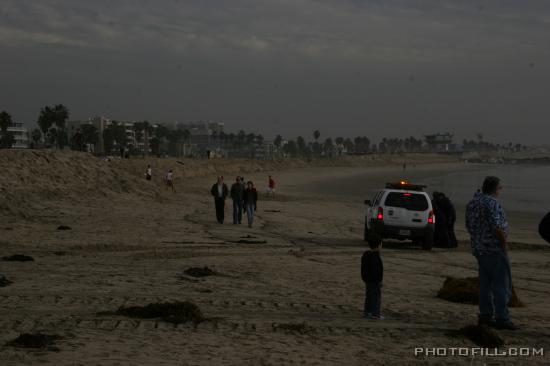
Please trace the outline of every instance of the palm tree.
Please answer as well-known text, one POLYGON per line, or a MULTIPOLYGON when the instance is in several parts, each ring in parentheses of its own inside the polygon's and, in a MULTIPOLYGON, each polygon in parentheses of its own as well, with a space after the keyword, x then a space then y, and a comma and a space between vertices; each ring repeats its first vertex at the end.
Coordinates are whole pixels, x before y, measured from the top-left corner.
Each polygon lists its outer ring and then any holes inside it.
POLYGON ((0 148, 11 148, 15 142, 15 139, 12 133, 7 130, 12 123, 12 119, 10 115, 5 111, 0 112, 0 129, 1 133, 0 140, 0 148))
POLYGON ((31 138, 34 143, 34 144, 38 144, 42 137, 42 132, 41 134, 40 129, 36 128, 32 130, 31 134, 31 138))
POLYGON ((153 134, 154 128, 148 121, 143 121, 142 124, 144 132, 144 151, 145 155, 148 155, 149 153, 150 138, 153 134))
POLYGON ((281 135, 277 135, 274 140, 274 145, 278 148, 276 149, 280 149, 282 144, 282 140, 283 140, 281 135))
POLYGON ((325 140, 323 148, 326 154, 330 157, 332 157, 334 146, 332 139, 330 137, 325 140))
POLYGON ((302 136, 298 136, 296 140, 296 144, 298 149, 298 151, 302 156, 305 152, 306 148, 306 144, 304 139, 302 136))
POLYGON ((10 114, 5 111, 2 111, 0 114, 0 130, 3 134, 7 132, 7 130, 12 123, 12 118, 10 114))
POLYGON ((61 104, 58 104, 53 107, 53 109, 55 117, 55 121, 54 121, 57 128, 63 131, 64 131, 66 126, 66 122, 69 117, 69 111, 65 106, 61 104))
POLYGON ((45 143, 49 131, 55 120, 54 111, 48 106, 46 106, 41 109, 37 122, 37 123, 41 130, 44 138, 45 143))
POLYGON ((315 130, 313 134, 313 136, 316 142, 317 142, 320 136, 320 134, 319 130, 315 130))
POLYGON ((53 113, 54 121, 55 125, 58 130, 57 137, 57 143, 59 148, 62 149, 68 144, 68 136, 65 130, 66 128, 66 122, 69 117, 69 111, 63 104, 58 104, 53 107, 53 113))

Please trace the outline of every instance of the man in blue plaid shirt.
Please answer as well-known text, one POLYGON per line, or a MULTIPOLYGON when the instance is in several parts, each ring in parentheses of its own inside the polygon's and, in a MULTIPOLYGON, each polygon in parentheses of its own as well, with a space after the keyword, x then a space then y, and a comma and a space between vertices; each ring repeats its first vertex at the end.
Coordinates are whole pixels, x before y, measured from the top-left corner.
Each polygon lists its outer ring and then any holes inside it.
POLYGON ((477 192, 467 206, 466 211, 466 227, 471 237, 472 252, 478 261, 479 269, 479 323, 501 329, 514 330, 518 328, 510 321, 508 306, 512 291, 511 273, 507 250, 507 240, 509 229, 504 211, 497 199, 502 189, 499 178, 490 176, 485 178, 481 192, 477 192))

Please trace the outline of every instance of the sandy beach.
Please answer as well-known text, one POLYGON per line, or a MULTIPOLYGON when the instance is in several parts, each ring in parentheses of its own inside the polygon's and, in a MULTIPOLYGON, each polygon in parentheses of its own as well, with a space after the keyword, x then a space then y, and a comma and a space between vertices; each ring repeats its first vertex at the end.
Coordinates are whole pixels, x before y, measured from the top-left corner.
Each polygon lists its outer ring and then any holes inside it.
MULTIPOLYGON (((458 204, 457 236, 460 242, 459 248, 423 251, 405 242, 385 242, 382 255, 385 267, 382 308, 387 320, 376 322, 361 318, 365 290, 359 274, 360 257, 366 246, 362 239, 364 207, 363 201, 378 182, 401 174, 402 157, 370 158, 341 161, 325 167, 315 162, 177 161, 173 159, 118 160, 104 161, 79 153, 22 152, 0 152, 0 161, 5 172, 0 179, 0 257, 17 254, 32 256, 35 261, 21 262, 0 261, 0 273, 13 283, 0 289, 0 345, 13 340, 21 333, 43 333, 60 335, 56 350, 30 350, 1 345, 1 365, 245 365, 502 364, 548 364, 550 360, 550 309, 547 304, 550 292, 550 246, 544 245, 535 230, 540 218, 537 214, 510 210, 513 284, 525 307, 511 309, 512 319, 522 327, 517 331, 499 331, 507 347, 544 347, 545 356, 523 357, 414 357, 415 347, 475 347, 471 341, 451 333, 476 321, 477 306, 449 302, 435 297, 447 276, 475 277, 477 265, 470 251, 463 223, 463 205, 458 204), (224 174, 229 185, 238 172, 259 183, 261 194, 254 228, 231 224, 230 201, 226 206, 226 222, 223 226, 215 222, 214 206, 208 191, 218 174, 224 174), (107 313, 124 306, 185 300, 194 302, 209 320, 195 325, 188 323, 175 325, 158 319, 136 319, 107 313), (359 174, 373 174, 362 199, 335 181, 352 180, 359 174), (176 194, 164 188, 161 174, 171 166, 175 169, 176 194), (279 183, 275 199, 267 199, 263 193, 270 172, 279 183), (184 273, 187 268, 206 266, 217 274, 197 279, 184 273), (142 175, 149 160, 156 171, 150 183, 142 175), (70 230, 58 230, 59 225, 69 226, 70 230)), ((451 158, 409 156, 407 169, 416 169, 418 176, 436 175, 449 170, 468 169, 451 158)))

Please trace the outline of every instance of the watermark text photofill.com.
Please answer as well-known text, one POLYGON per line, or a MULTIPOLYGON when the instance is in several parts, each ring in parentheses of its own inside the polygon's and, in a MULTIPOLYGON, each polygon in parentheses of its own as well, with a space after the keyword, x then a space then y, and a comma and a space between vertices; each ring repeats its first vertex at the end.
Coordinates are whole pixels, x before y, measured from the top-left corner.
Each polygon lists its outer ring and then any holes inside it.
POLYGON ((414 348, 414 355, 418 357, 420 356, 431 357, 446 357, 450 356, 467 357, 481 356, 488 357, 544 357, 544 348, 523 347, 495 348, 467 347, 431 347, 425 348, 419 347, 421 348, 414 348))

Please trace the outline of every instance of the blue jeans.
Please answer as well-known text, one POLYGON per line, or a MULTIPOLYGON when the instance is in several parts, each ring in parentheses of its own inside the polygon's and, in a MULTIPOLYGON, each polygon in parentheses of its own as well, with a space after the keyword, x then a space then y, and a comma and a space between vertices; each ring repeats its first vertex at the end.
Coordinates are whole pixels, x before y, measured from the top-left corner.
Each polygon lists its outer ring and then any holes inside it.
POLYGON ((503 253, 497 253, 493 254, 476 256, 479 267, 479 318, 485 320, 492 320, 493 316, 497 322, 509 322, 508 304, 512 292, 511 287, 512 285, 510 264, 507 254, 503 253))
POLYGON ((254 210, 254 205, 253 203, 251 204, 246 204, 246 211, 248 223, 249 226, 251 226, 253 222, 254 210))
POLYGON ((233 223, 236 224, 238 223, 239 224, 242 222, 243 206, 242 202, 237 200, 233 200, 233 223))
POLYGON ((374 315, 380 315, 381 295, 381 286, 380 282, 366 282, 366 293, 364 309, 364 316, 367 316, 367 314, 374 315))

